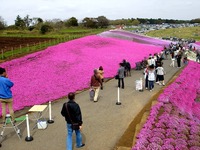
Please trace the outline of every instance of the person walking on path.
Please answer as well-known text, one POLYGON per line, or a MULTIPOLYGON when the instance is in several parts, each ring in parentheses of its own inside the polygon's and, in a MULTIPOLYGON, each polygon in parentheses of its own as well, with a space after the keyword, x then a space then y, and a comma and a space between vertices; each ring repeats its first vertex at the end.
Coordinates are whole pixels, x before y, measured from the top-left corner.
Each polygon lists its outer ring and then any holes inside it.
POLYGON ((148 77, 149 87, 150 93, 154 88, 155 74, 155 72, 154 65, 150 65, 152 66, 149 66, 148 77))
POLYGON ((164 75, 165 73, 164 69, 160 63, 156 69, 157 76, 158 80, 158 84, 161 85, 165 86, 163 85, 165 85, 164 79, 164 75), (161 82, 162 82, 162 83, 161 84, 161 82))
POLYGON ((177 55, 177 65, 179 69, 181 66, 181 64, 182 54, 180 50, 177 55))
POLYGON ((173 50, 172 49, 171 56, 171 62, 170 66, 174 67, 175 63, 175 55, 173 50))
POLYGON ((122 63, 119 64, 120 66, 119 70, 118 68, 118 73, 117 73, 119 77, 118 80, 118 86, 120 89, 121 85, 121 81, 122 83, 122 89, 124 89, 124 76, 125 68, 124 68, 122 63))
POLYGON ((127 71, 126 72, 126 76, 131 76, 131 66, 129 62, 127 60, 126 63, 126 67, 127 71))
POLYGON ((155 66, 156 65, 154 57, 150 56, 148 60, 148 66, 154 65, 155 66))
POLYGON ((8 77, 5 69, 4 68, 0 68, 0 101, 2 105, 2 115, 3 123, 5 123, 6 111, 6 107, 8 104, 9 112, 11 116, 12 121, 15 122, 15 118, 13 108, 13 98, 11 88, 12 88, 14 84, 8 77))
POLYGON ((76 136, 76 147, 78 148, 80 148, 86 145, 82 143, 82 137, 81 133, 82 125, 82 117, 81 110, 78 104, 74 101, 75 99, 75 94, 71 92, 68 95, 68 102, 64 103, 61 112, 62 116, 65 117, 65 120, 67 124, 67 130, 68 132, 66 140, 66 150, 72 150, 72 136, 73 134, 72 123, 78 123, 79 127, 79 129, 75 130, 76 136))
POLYGON ((102 81, 103 83, 104 81, 104 71, 102 66, 100 66, 99 69, 99 74, 102 81))
POLYGON ((98 101, 98 98, 100 89, 100 87, 102 91, 103 89, 103 87, 101 78, 97 69, 94 70, 94 75, 92 75, 90 85, 91 89, 95 91, 93 92, 95 92, 93 101, 96 102, 98 101))

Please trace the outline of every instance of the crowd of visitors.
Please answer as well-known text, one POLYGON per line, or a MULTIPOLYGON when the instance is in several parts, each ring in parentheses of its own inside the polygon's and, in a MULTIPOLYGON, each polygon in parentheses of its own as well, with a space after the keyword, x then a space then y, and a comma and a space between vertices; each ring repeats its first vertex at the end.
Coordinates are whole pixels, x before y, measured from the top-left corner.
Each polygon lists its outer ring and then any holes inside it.
MULTIPOLYGON (((142 61, 136 64, 136 70, 139 70, 144 69, 143 73, 144 75, 144 85, 145 89, 150 91, 154 90, 154 85, 155 83, 161 86, 165 86, 165 74, 166 74, 165 70, 163 66, 163 60, 171 58, 171 62, 170 66, 173 67, 181 68, 182 65, 188 63, 186 52, 188 48, 184 47, 182 43, 175 44, 171 43, 168 47, 164 47, 163 51, 159 53, 155 54, 149 54, 148 58, 145 57, 142 61)), ((68 135, 67 138, 67 146, 70 150, 71 148, 72 140, 72 131, 73 133, 72 127, 71 127, 73 123, 70 119, 69 112, 67 112, 67 107, 72 107, 70 108, 69 108, 72 117, 74 117, 75 122, 78 122, 80 126, 78 130, 75 130, 77 147, 82 147, 83 145, 80 130, 82 127, 82 121, 81 112, 79 106, 74 101, 74 97, 70 97, 70 95, 68 95, 69 99, 68 104, 66 103, 63 105, 62 114, 65 118, 67 122, 68 135), (74 108, 74 113, 72 110, 73 107, 77 107, 78 112, 76 113, 74 108), (75 113, 78 116, 74 116, 75 113)), ((98 67, 100 68, 94 70, 94 74, 91 76, 90 85, 90 91, 93 91, 94 93, 91 100, 95 102, 98 102, 99 92, 101 88, 103 91, 104 74, 104 70, 102 66, 98 67)), ((129 62, 123 58, 122 62, 119 63, 119 67, 116 74, 115 79, 117 79, 118 83, 118 88, 120 88, 124 89, 125 87, 125 81, 124 79, 129 76, 131 76, 131 66, 129 62)), ((197 57, 196 61, 200 61, 200 51, 196 51, 197 57)))
MULTIPOLYGON (((170 57, 171 61, 170 66, 174 67, 181 68, 182 64, 187 64, 188 62, 186 53, 187 49, 184 45, 180 43, 176 44, 171 43, 168 47, 164 47, 163 51, 159 53, 155 54, 149 54, 148 58, 145 57, 141 62, 136 64, 136 69, 144 69, 143 73, 144 75, 144 85, 145 89, 150 91, 154 90, 154 85, 155 83, 161 86, 165 86, 165 81, 164 77, 166 73, 163 64, 163 60, 170 57), (175 66, 175 60, 178 63, 175 66)), ((81 110, 79 106, 75 101, 75 93, 70 92, 68 95, 68 102, 64 103, 61 112, 62 116, 65 117, 66 127, 68 132, 66 140, 66 147, 68 150, 72 150, 72 135, 74 130, 76 134, 76 145, 78 149, 86 145, 82 143, 82 137, 81 133, 82 125, 83 121, 82 120, 81 110)), ((2 105, 2 110, 3 122, 5 122, 6 110, 6 105, 8 105, 9 110, 13 123, 15 120, 14 113, 12 107, 12 93, 10 89, 14 85, 12 81, 9 80, 5 69, 0 67, 0 101, 2 105)), ((93 74, 90 80, 90 90, 93 94, 91 100, 98 103, 99 97, 99 93, 100 89, 103 90, 104 74, 104 70, 102 65, 98 69, 94 69, 93 74)), ((123 59, 119 64, 119 67, 115 78, 118 80, 118 88, 125 89, 125 83, 124 78, 131 76, 131 65, 127 60, 123 59)), ((200 62, 200 52, 196 50, 196 61, 200 62)))

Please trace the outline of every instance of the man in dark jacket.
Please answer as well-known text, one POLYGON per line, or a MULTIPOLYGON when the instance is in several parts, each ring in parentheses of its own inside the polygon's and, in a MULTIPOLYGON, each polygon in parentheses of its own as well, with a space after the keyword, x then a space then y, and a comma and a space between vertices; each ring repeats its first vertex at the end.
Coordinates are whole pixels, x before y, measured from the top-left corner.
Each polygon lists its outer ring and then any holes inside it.
POLYGON ((78 123, 79 125, 79 129, 75 130, 76 136, 76 147, 79 148, 84 146, 86 145, 82 143, 82 136, 80 131, 82 128, 82 116, 80 108, 78 104, 74 101, 75 97, 75 94, 71 92, 68 95, 68 97, 69 101, 63 104, 63 106, 61 112, 62 116, 66 118, 65 119, 67 123, 67 127, 68 133, 66 141, 66 150, 72 150, 72 133, 73 135, 72 123, 78 123))

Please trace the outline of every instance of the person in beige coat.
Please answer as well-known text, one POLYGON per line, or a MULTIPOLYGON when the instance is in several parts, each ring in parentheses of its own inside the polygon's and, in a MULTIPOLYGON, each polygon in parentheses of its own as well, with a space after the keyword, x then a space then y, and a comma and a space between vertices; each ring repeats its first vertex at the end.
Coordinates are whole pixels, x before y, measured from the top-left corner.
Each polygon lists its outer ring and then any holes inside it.
POLYGON ((98 70, 99 71, 99 75, 103 83, 104 81, 104 71, 102 66, 100 66, 98 70))

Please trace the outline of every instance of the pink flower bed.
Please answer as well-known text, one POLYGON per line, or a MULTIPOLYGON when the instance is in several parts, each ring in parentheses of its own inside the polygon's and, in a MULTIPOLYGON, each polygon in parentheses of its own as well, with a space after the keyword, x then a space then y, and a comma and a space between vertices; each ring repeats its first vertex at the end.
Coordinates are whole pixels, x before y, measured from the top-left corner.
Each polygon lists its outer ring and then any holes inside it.
POLYGON ((196 42, 194 43, 200 46, 200 42, 196 42))
POLYGON ((150 37, 142 35, 137 34, 130 32, 122 30, 109 30, 111 31, 107 31, 100 34, 101 36, 110 37, 118 38, 123 39, 134 41, 140 43, 149 44, 163 46, 168 46, 171 42, 172 41, 163 40, 150 37))
POLYGON ((200 117, 199 113, 200 109, 200 102, 196 102, 195 99, 199 97, 200 91, 200 76, 199 78, 200 71, 199 64, 194 62, 189 62, 188 66, 184 69, 180 75, 176 80, 176 81, 166 88, 163 93, 159 96, 158 100, 159 102, 151 108, 150 114, 145 124, 137 136, 137 141, 135 145, 131 150, 200 150, 200 117))
POLYGON ((195 99, 199 96, 200 96, 200 71, 199 64, 195 62, 190 61, 188 65, 182 72, 175 82, 173 83, 166 89, 164 91, 160 96, 158 99, 159 101, 164 102, 170 102, 172 103, 179 108, 182 112, 186 112, 192 116, 198 118, 200 121, 200 103, 196 102, 195 99))
POLYGON ((195 46, 195 49, 199 51, 200 49, 200 42, 195 42, 197 43, 191 43, 190 46, 191 44, 193 49, 195 46))
MULTIPOLYGON (((118 67, 119 62, 123 59, 127 59, 131 63, 132 67, 135 67, 135 62, 142 60, 146 56, 147 56, 151 53, 156 53, 161 51, 163 47, 148 45, 140 44, 128 41, 110 38, 105 38, 98 36, 89 36, 71 41, 47 48, 46 50, 29 55, 22 58, 17 59, 1 64, 1 66, 6 68, 10 79, 15 83, 14 87, 12 88, 14 101, 14 110, 18 110, 22 109, 26 106, 31 106, 37 104, 41 104, 53 100, 57 99, 66 95, 70 92, 84 89, 89 87, 90 78, 93 73, 94 68, 97 68, 102 65, 105 71, 105 77, 112 77, 116 74, 118 67)), ((0 114, 1 112, 1 106, 0 108, 0 114)))

